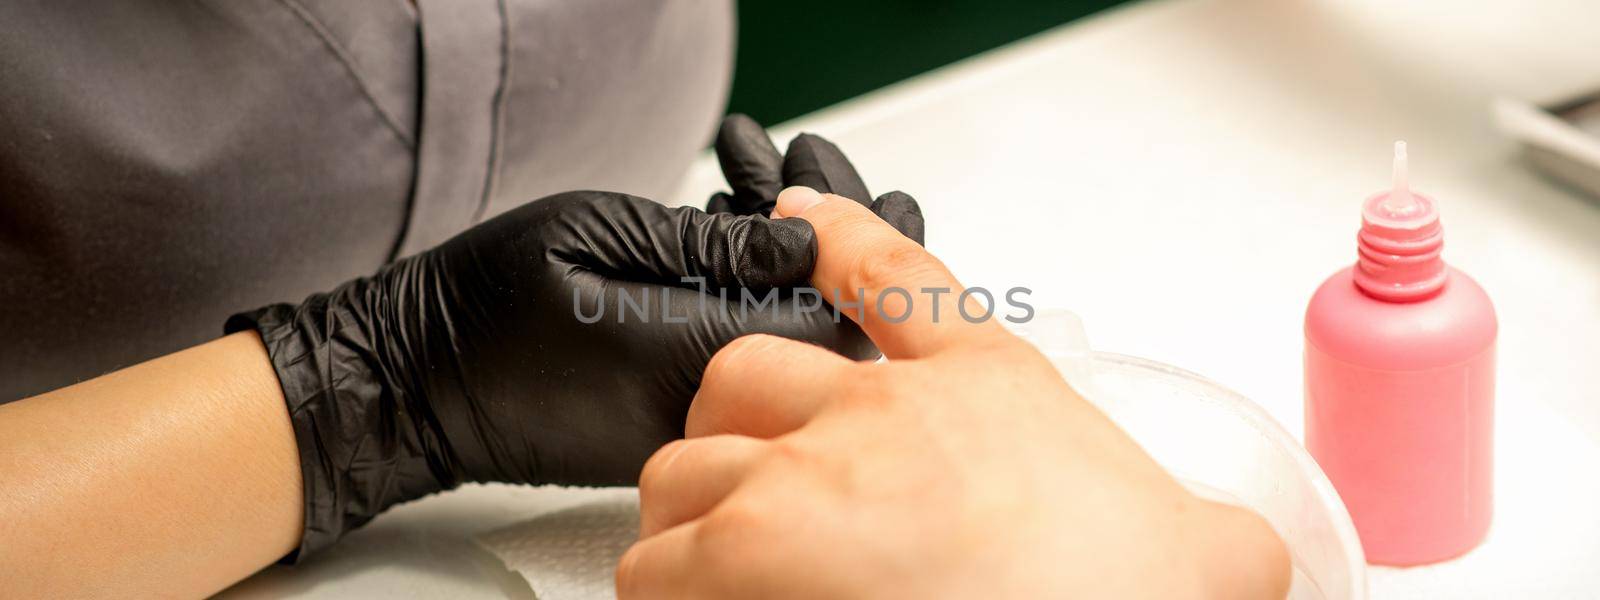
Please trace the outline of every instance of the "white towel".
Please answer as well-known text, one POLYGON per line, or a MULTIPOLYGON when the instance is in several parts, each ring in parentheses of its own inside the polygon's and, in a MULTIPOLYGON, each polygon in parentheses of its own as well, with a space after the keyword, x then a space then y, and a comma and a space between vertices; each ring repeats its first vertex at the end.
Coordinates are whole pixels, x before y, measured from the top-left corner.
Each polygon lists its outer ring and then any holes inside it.
POLYGON ((503 561, 507 567, 524 577, 540 600, 571 600, 610 599, 615 597, 614 572, 619 559, 637 538, 639 517, 637 493, 631 491, 547 514, 480 535, 476 541, 503 561))

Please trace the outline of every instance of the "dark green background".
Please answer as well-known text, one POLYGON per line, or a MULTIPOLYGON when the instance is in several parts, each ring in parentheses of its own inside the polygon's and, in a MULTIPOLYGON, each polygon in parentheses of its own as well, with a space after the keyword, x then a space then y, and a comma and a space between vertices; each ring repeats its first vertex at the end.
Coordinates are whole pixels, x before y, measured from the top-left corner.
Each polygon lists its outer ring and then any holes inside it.
POLYGON ((1123 0, 747 0, 738 3, 739 17, 737 60, 729 111, 749 114, 764 124, 775 124, 1021 38, 1117 4, 1123 0))

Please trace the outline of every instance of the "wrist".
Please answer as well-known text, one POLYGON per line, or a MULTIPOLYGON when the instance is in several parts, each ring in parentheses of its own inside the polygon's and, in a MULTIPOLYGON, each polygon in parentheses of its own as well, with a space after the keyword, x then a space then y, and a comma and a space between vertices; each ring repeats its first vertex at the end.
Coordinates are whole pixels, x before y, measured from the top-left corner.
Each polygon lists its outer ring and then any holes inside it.
POLYGON ((1285 544, 1267 521, 1258 514, 1245 508, 1193 498, 1196 505, 1194 532, 1190 539, 1203 598, 1222 598, 1282 599, 1287 596, 1291 578, 1291 561, 1285 544))
POLYGON ((296 560, 331 544, 345 532, 362 525, 389 506, 455 486, 458 481, 451 466, 429 456, 443 447, 434 428, 427 423, 428 411, 417 409, 410 386, 398 383, 408 369, 395 345, 402 336, 380 326, 388 300, 378 277, 353 280, 328 293, 312 295, 299 305, 278 304, 231 316, 224 329, 229 332, 256 330, 266 347, 284 397, 294 432, 304 490, 304 529, 297 552, 286 558, 296 560))

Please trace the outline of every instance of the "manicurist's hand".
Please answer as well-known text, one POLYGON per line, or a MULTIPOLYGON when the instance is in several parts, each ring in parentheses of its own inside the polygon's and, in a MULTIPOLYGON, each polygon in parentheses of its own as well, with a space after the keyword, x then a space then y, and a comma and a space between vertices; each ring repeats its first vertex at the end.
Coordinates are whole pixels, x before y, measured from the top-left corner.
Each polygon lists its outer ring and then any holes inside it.
POLYGON ((865 302, 861 326, 890 360, 884 363, 856 362, 814 345, 764 335, 744 336, 715 354, 688 415, 687 440, 671 443, 651 457, 641 477, 641 539, 623 558, 616 574, 622 598, 726 597, 857 598, 1081 597, 1090 598, 1283 597, 1290 577, 1286 550, 1265 520, 1247 511, 1199 499, 1187 492, 1108 419, 1076 394, 1042 355, 992 321, 975 324, 963 319, 947 295, 936 309, 918 289, 961 287, 941 263, 855 202, 791 187, 777 201, 777 214, 813 224, 820 252, 811 282, 826 294, 839 289, 845 302, 865 302), (877 293, 889 287, 913 292, 909 307, 903 295, 877 293))
MULTIPOLYGON (((761 209, 774 203, 783 183, 804 183, 865 191, 865 185, 838 147, 812 135, 797 138, 787 155, 779 154, 760 126, 747 118, 729 117, 718 137, 717 150, 733 193, 714 196, 710 213, 618 193, 580 190, 538 199, 481 223, 439 246, 296 304, 277 304, 234 317, 229 328, 259 331, 283 388, 294 429, 306 495, 302 554, 322 548, 392 505, 473 481, 596 486, 633 484, 647 458, 662 445, 679 437, 702 371, 715 351, 743 334, 765 333, 814 343, 854 358, 876 358, 879 352, 852 322, 836 322, 818 297, 797 294, 813 269, 817 240, 808 221, 771 218, 761 209)), ((915 236, 923 226, 913 200, 900 194, 874 205, 876 212, 915 236)))

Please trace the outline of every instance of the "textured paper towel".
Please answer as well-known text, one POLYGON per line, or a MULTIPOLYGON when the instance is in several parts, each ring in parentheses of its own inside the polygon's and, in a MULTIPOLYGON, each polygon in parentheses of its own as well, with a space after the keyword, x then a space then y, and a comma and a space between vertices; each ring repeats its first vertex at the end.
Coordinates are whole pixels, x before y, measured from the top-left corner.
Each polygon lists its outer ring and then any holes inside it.
POLYGON ((579 600, 615 598, 614 573, 618 559, 638 537, 638 500, 635 492, 597 500, 541 516, 480 535, 477 542, 526 579, 540 600, 579 600))

